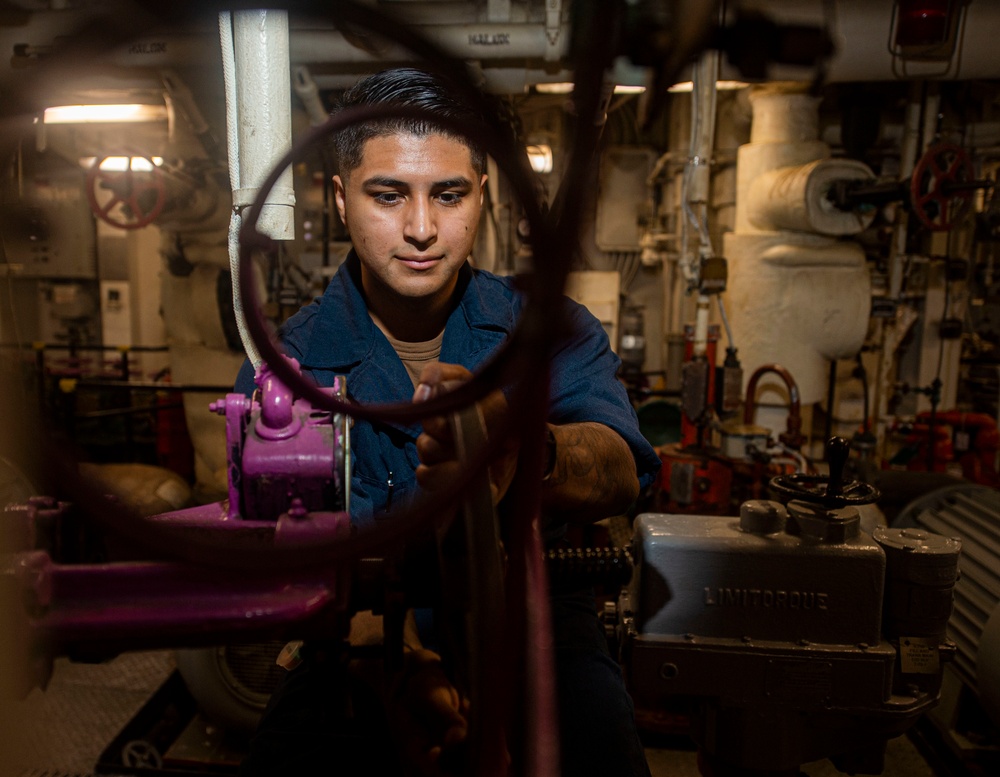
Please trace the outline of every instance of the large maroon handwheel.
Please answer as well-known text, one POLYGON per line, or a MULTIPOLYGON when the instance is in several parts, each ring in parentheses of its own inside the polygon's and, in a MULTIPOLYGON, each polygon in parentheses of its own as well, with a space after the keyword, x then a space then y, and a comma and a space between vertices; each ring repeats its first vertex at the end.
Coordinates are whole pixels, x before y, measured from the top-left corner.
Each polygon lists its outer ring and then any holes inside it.
POLYGON ((911 177, 911 203, 913 212, 930 231, 947 231, 960 221, 968 210, 974 194, 972 165, 966 152, 958 146, 951 144, 938 144, 928 149, 918 162, 911 177))
POLYGON ((118 171, 102 170, 101 165, 107 157, 97 159, 87 174, 86 187, 87 198, 94 215, 112 226, 127 230, 138 229, 152 223, 163 209, 166 199, 166 190, 163 174, 150 157, 144 157, 149 163, 149 170, 136 170, 132 168, 134 157, 129 157, 129 169, 118 171), (112 191, 112 198, 102 205, 98 199, 98 188, 112 191))

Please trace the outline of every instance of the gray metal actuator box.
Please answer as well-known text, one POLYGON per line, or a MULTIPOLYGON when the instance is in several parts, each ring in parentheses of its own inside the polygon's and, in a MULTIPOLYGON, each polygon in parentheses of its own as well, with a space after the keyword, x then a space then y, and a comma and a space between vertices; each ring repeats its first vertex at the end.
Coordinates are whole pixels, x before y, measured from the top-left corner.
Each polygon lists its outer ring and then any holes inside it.
POLYGON ((749 531, 740 517, 646 514, 637 518, 634 550, 639 573, 635 575, 632 596, 636 634, 650 636, 692 634, 702 637, 746 639, 794 643, 807 642, 844 645, 879 644, 886 559, 882 548, 865 532, 829 541, 797 532, 790 533, 784 519, 762 524, 763 531, 749 531))

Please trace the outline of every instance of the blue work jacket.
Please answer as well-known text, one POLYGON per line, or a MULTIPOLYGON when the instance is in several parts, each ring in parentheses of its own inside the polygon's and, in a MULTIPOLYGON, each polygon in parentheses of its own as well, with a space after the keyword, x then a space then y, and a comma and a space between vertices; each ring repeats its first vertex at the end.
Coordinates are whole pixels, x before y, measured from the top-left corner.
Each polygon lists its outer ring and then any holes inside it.
MULTIPOLYGON (((345 375, 348 396, 363 404, 409 402, 414 387, 407 371, 383 333, 371 321, 361 290, 360 262, 353 250, 321 296, 300 310, 283 325, 280 336, 287 354, 297 359, 303 371, 321 386, 331 386, 336 375, 345 375)), ((617 376, 620 361, 611 349, 602 324, 581 305, 566 299, 572 334, 560 343, 552 359, 549 422, 556 424, 590 421, 604 424, 619 433, 634 452, 641 488, 651 484, 661 465, 658 456, 639 431, 637 417, 617 376)), ((387 506, 400 507, 416 493, 415 470, 419 462, 414 444, 421 431, 419 424, 372 423, 356 420, 351 430, 351 446, 354 456, 351 490, 351 515, 356 528, 367 528, 387 513, 387 506)), ((499 276, 464 265, 459 276, 460 301, 448 318, 439 361, 463 365, 473 372, 484 363, 513 331, 524 301, 512 278, 499 276)), ((236 381, 236 390, 250 395, 254 389, 252 366, 246 361, 236 381)))

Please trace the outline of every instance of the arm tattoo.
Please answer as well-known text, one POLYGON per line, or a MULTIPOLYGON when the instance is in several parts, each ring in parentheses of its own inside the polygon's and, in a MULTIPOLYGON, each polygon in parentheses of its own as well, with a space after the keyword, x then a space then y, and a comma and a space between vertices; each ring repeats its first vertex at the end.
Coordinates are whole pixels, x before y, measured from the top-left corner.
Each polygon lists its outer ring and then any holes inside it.
POLYGON ((557 427, 557 456, 554 469, 546 485, 547 502, 552 508, 598 513, 603 517, 623 512, 637 496, 638 484, 633 456, 627 444, 616 432, 600 424, 589 422, 557 427))

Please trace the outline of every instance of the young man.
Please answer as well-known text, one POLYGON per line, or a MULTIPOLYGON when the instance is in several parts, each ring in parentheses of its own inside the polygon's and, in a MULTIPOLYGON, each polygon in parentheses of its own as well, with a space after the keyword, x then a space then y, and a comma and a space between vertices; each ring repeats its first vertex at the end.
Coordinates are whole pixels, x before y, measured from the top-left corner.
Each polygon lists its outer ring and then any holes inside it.
MULTIPOLYGON (((335 375, 346 375, 349 396, 361 403, 420 401, 440 390, 445 382, 467 380, 512 333, 523 304, 512 280, 472 269, 469 261, 482 209, 486 179, 484 153, 469 141, 430 122, 396 119, 355 125, 338 134, 339 175, 333 177, 338 210, 349 231, 354 249, 321 297, 292 317, 281 330, 285 349, 319 385, 331 385, 335 375)), ((635 414, 616 375, 618 362, 599 323, 584 308, 567 301, 574 333, 558 347, 551 365, 550 440, 555 441, 542 489, 542 505, 552 526, 623 513, 655 475, 660 460, 639 433, 635 414)), ((583 593, 551 597, 564 775, 649 775, 618 668, 608 653, 592 596, 583 593)), ((363 531, 419 491, 446 490, 458 465, 445 419, 428 419, 422 427, 356 422, 353 428, 352 520, 363 531)), ((323 762, 334 773, 340 756, 323 743, 319 728, 329 724, 324 712, 301 714, 294 721, 269 709, 244 773, 287 773, 323 762), (276 743, 295 729, 295 745, 276 743)), ((345 94, 340 107, 392 104, 419 106, 443 118, 472 118, 445 82, 421 71, 402 69, 379 73, 358 83, 345 94)), ((422 773, 438 773, 442 748, 464 736, 463 709, 456 695, 443 692, 438 710, 444 721, 435 741, 424 742, 415 757, 422 773)), ((318 685, 329 680, 312 661, 290 673, 274 707, 314 703, 318 685)), ((509 446, 490 470, 495 499, 500 502, 517 468, 518 451, 509 446)), ((488 430, 510 421, 503 392, 498 389, 481 401, 488 430)), ((252 392, 252 375, 246 364, 237 382, 237 389, 252 392)))

